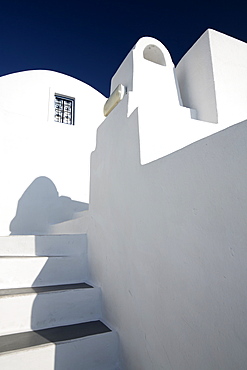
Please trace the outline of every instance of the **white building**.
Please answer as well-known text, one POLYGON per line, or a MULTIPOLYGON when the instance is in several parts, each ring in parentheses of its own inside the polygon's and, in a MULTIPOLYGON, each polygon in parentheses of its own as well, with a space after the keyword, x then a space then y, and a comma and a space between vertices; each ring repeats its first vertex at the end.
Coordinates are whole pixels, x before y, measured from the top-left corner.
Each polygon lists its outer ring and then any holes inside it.
POLYGON ((88 207, 89 191, 90 154, 95 147, 96 129, 104 117, 101 109, 107 99, 91 87, 82 82, 68 76, 56 72, 37 70, 21 72, 1 77, 0 82, 0 109, 1 125, 0 146, 2 162, 2 168, 0 204, 0 235, 17 234, 49 234, 54 232, 54 227, 60 223, 76 217, 78 212, 84 211, 88 207))
MULTIPOLYGON (((113 331, 95 336, 103 338, 105 345, 89 341, 86 353, 95 350, 99 357, 93 362, 84 363, 83 343, 77 346, 57 344, 56 348, 44 355, 38 346, 34 355, 20 348, 1 354, 1 336, 0 341, 0 364, 5 369, 14 369, 20 358, 25 369, 32 369, 38 357, 41 368, 69 369, 74 358, 73 369, 182 370, 246 369, 247 359, 247 340, 246 333, 247 295, 245 283, 247 276, 246 168, 247 110, 247 44, 212 30, 207 30, 174 68, 169 52, 159 41, 148 37, 140 39, 113 76, 111 84, 111 95, 108 100, 84 83, 58 73, 45 71, 28 71, 0 78, 2 127, 1 146, 3 162, 0 219, 3 250, 1 287, 9 290, 29 286, 60 285, 84 281, 101 288, 102 310, 85 321, 101 319, 113 331), (85 235, 77 251, 70 254, 71 264, 58 265, 48 256, 68 256, 68 238, 80 238, 82 233, 87 234, 88 248, 85 243, 85 235), (67 240, 61 251, 47 255, 38 235, 47 235, 48 240, 67 240), (27 237, 3 237, 10 234, 35 234, 33 247, 27 247, 27 237), (23 243, 22 268, 16 254, 15 240, 23 243), (36 262, 37 256, 49 257, 32 271, 33 262, 28 260, 30 252, 36 262), (5 266, 12 266, 20 272, 13 278, 5 266), (80 272, 87 251, 88 263, 83 277, 80 272), (87 195, 90 181, 90 201, 87 195), (75 270, 73 277, 68 270, 75 270), (49 358, 49 366, 43 359, 49 358)), ((60 315, 60 324, 37 324, 41 310, 38 293, 35 302, 30 299, 28 311, 33 318, 25 330, 16 323, 11 332, 6 328, 0 334, 7 335, 10 342, 13 333, 40 329, 79 322, 80 305, 64 320, 60 308, 65 302, 53 307, 53 321, 60 315), (78 319, 72 320, 74 314, 78 319)), ((7 302, 3 314, 13 316, 11 304, 7 302)), ((90 312, 91 307, 87 300, 84 305, 90 312)))

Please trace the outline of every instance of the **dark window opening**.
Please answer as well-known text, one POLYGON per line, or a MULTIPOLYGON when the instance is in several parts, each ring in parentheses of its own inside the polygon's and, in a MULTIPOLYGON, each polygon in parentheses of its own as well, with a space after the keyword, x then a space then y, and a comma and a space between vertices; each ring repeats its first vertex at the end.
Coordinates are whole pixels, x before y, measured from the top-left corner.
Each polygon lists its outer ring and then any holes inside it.
POLYGON ((74 125, 74 119, 75 99, 73 98, 61 95, 55 94, 55 104, 54 102, 55 108, 54 122, 59 122, 71 125, 74 125))

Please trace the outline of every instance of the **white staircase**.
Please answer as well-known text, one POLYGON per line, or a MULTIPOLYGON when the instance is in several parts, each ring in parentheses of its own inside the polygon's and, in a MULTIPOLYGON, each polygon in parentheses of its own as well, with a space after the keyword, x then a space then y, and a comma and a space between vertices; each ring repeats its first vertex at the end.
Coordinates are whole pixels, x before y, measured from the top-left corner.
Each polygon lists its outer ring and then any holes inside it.
POLYGON ((86 283, 88 274, 87 257, 87 242, 86 235, 17 236, 0 237, 0 370, 35 370, 114 370, 119 369, 118 362, 118 345, 117 334, 101 322, 101 290, 86 283))

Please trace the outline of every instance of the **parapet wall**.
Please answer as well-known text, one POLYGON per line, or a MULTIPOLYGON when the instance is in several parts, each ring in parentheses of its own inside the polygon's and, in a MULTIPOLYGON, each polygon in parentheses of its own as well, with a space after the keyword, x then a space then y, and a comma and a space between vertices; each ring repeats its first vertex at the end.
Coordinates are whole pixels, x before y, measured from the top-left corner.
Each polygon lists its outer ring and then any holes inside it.
POLYGON ((179 370, 214 370, 219 367, 225 370, 244 369, 247 361, 246 349, 247 343, 246 305, 247 253, 246 245, 247 235, 246 219, 247 207, 246 190, 247 122, 240 123, 201 140, 144 166, 140 165, 138 118, 137 109, 127 118, 126 97, 98 129, 97 146, 92 156, 91 169, 90 221, 88 233, 91 281, 102 289, 104 319, 119 332, 123 368, 130 370, 170 369, 179 370))
MULTIPOLYGON (((236 124, 240 118, 247 117, 246 106, 239 107, 234 120, 234 105, 226 105, 224 113, 222 101, 229 102, 224 90, 224 79, 219 76, 221 66, 214 47, 222 37, 213 33, 214 45, 210 44, 210 32, 205 34, 182 61, 178 69, 178 80, 181 91, 180 99, 176 73, 164 47, 156 40, 148 38, 141 39, 122 64, 112 80, 112 90, 120 84, 126 87, 126 94, 98 128, 96 150, 92 153, 91 162, 90 221, 88 233, 91 280, 102 288, 104 318, 119 332, 123 369, 132 370, 169 369, 178 370, 245 369, 247 360, 246 285, 247 274, 246 223, 247 204, 246 191, 247 121, 236 124), (185 64, 198 53, 200 64, 206 57, 205 75, 201 77, 199 69, 193 69, 196 62, 185 64), (199 119, 195 119, 192 111, 181 104, 195 109, 199 119), (148 47, 158 52, 146 53, 148 47), (192 80, 186 87, 186 77, 192 80), (201 96, 195 96, 201 89, 201 96)), ((221 69, 227 73, 226 79, 230 84, 225 91, 232 89, 238 94, 234 79, 234 65, 228 64, 221 69)), ((239 89, 239 96, 244 96, 244 89, 239 89)), ((240 69, 237 73, 236 82, 241 75, 240 69)))
POLYGON ((246 119, 247 115, 247 107, 246 103, 247 89, 247 68, 246 64, 247 54, 247 44, 241 41, 211 29, 204 33, 179 62, 176 68, 176 73, 180 89, 183 104, 187 107, 196 109, 199 120, 207 121, 220 124, 221 126, 226 127, 246 119))
POLYGON ((127 106, 127 117, 135 110, 138 109, 138 123, 140 142, 140 156, 141 164, 149 163, 199 140, 239 122, 247 118, 247 106, 245 102, 247 94, 247 68, 243 62, 247 57, 247 44, 212 30, 207 30, 182 59, 175 69, 169 52, 158 40, 148 37, 141 38, 127 56, 113 77, 111 84, 111 93, 118 86, 124 86, 128 101, 127 106))

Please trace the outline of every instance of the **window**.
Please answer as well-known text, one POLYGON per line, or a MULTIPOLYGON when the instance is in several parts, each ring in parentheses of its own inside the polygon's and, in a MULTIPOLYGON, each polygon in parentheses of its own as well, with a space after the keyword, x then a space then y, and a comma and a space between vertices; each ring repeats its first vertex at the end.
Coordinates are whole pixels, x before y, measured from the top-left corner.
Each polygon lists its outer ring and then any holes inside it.
POLYGON ((71 125, 74 125, 74 117, 75 99, 73 98, 61 95, 55 94, 55 113, 54 120, 55 122, 59 122, 71 125))

